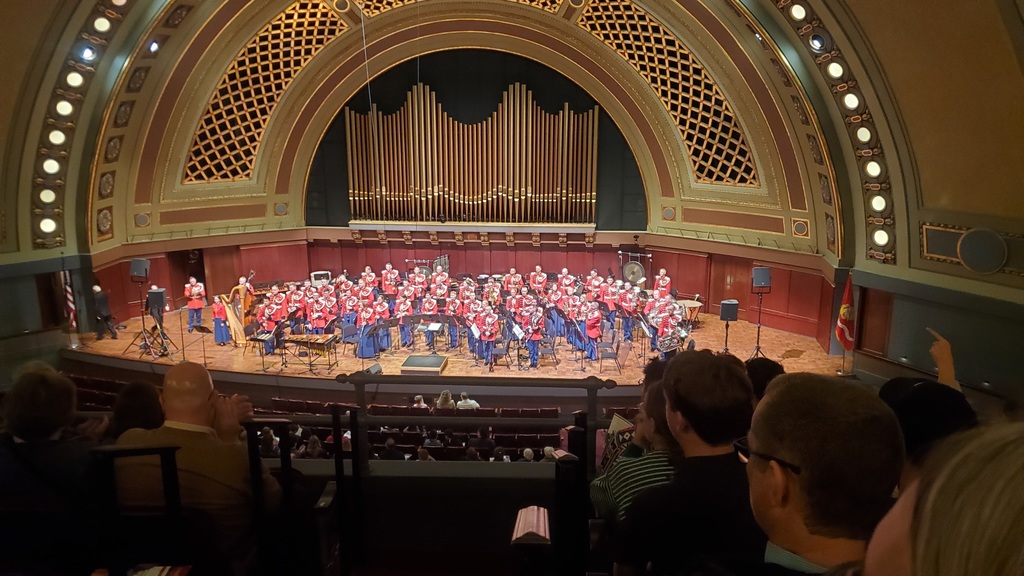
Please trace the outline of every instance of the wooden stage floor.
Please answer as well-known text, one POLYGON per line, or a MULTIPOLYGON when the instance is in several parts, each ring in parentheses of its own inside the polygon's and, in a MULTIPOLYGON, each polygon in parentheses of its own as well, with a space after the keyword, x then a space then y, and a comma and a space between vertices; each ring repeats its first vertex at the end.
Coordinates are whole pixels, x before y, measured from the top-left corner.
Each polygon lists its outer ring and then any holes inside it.
MULTIPOLYGON (((484 366, 477 366, 466 351, 437 352, 449 358, 442 376, 496 376, 526 378, 548 377, 579 378, 594 375, 615 381, 618 385, 636 385, 642 376, 642 366, 646 359, 657 354, 648 350, 639 351, 639 345, 632 350, 624 341, 619 356, 622 372, 618 373, 613 362, 606 360, 601 371, 597 362, 586 362, 586 371, 579 371, 570 347, 562 341, 556 351, 560 363, 555 367, 549 358, 542 358, 538 369, 522 371, 518 369, 514 359, 509 369, 503 360, 496 364, 492 373, 484 366)), ((187 360, 200 363, 204 362, 203 337, 198 333, 190 334, 180 329, 187 318, 186 312, 172 312, 165 315, 165 328, 174 343, 184 350, 173 351, 170 357, 155 358, 140 351, 137 346, 125 349, 142 327, 138 316, 123 324, 117 340, 107 338, 98 342, 93 334, 82 334, 79 353, 144 361, 168 365, 187 360)), ((841 365, 841 357, 829 357, 813 338, 761 327, 761 348, 767 356, 782 363, 787 372, 809 372, 834 375, 841 365)), ((279 353, 266 358, 267 374, 297 378, 331 378, 338 374, 355 372, 372 366, 376 361, 355 359, 350 346, 343 355, 339 346, 338 365, 327 371, 323 361, 311 373, 305 359, 288 352, 288 366, 282 366, 279 353)), ((243 349, 231 345, 217 346, 210 335, 205 337, 205 360, 211 370, 249 374, 264 374, 259 354, 251 349, 243 354, 243 349)), ((725 324, 713 315, 701 315, 701 324, 691 335, 699 347, 720 351, 724 346, 725 324)), ((729 323, 729 351, 745 360, 750 356, 755 346, 756 325, 741 321, 729 323)), ((400 375, 400 367, 410 354, 428 354, 423 338, 418 336, 416 351, 402 350, 384 353, 378 361, 386 375, 400 375)), ((204 310, 204 325, 212 326, 210 310, 204 310)), ((392 337, 397 341, 397 329, 392 337)))

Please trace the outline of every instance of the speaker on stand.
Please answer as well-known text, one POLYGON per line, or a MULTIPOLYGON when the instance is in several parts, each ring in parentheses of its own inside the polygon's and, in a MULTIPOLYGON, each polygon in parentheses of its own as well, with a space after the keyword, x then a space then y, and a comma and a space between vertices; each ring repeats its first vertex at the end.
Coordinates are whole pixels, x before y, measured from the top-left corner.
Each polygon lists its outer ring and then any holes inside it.
POLYGON ((763 295, 771 292, 771 276, 769 267, 754 267, 752 270, 752 293, 757 295, 758 299, 758 313, 756 342, 755 347, 749 359, 760 357, 767 358, 760 347, 761 317, 763 305, 763 295))
POLYGON ((720 319, 725 321, 725 338, 723 354, 728 354, 729 322, 738 320, 738 308, 739 302, 735 299, 721 300, 720 307, 720 319))

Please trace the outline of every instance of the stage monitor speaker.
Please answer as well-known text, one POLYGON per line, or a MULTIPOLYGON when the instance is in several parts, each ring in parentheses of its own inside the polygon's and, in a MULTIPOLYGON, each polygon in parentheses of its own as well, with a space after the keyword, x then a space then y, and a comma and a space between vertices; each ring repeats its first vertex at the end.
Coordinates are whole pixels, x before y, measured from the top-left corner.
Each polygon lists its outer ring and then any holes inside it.
POLYGON ((148 291, 147 304, 147 311, 162 311, 166 305, 166 289, 162 288, 152 289, 148 291))
POLYGON ((383 371, 381 366, 379 363, 375 363, 375 364, 368 368, 364 370, 365 373, 371 375, 381 375, 383 371))
POLYGON ((752 270, 752 287, 759 288, 771 287, 771 276, 769 267, 754 267, 752 270))
POLYGON ((130 263, 130 275, 133 281, 138 282, 145 282, 149 280, 150 261, 146 259, 132 259, 130 263))
POLYGON ((727 321, 738 321, 738 307, 739 303, 738 300, 731 299, 721 301, 720 320, 727 321))

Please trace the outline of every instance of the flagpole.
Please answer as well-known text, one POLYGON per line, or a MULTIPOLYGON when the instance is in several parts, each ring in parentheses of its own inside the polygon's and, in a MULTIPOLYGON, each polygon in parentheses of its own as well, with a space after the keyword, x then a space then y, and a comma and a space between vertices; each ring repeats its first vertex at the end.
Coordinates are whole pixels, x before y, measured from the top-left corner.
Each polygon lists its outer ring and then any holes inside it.
POLYGON ((60 254, 62 287, 65 297, 65 310, 69 317, 68 336, 68 348, 77 350, 80 346, 79 336, 77 330, 77 307, 74 302, 74 292, 73 285, 70 274, 66 268, 63 250, 60 254))

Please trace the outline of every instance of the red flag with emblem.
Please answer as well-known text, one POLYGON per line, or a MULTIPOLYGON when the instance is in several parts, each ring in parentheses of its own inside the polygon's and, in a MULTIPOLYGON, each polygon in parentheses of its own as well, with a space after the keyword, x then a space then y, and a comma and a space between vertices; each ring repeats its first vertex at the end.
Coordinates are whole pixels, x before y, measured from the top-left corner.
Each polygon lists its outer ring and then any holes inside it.
POLYGON ((849 351, 853 349, 854 345, 854 328, 852 282, 852 273, 847 279, 844 294, 837 319, 835 331, 836 338, 845 350, 849 351))

